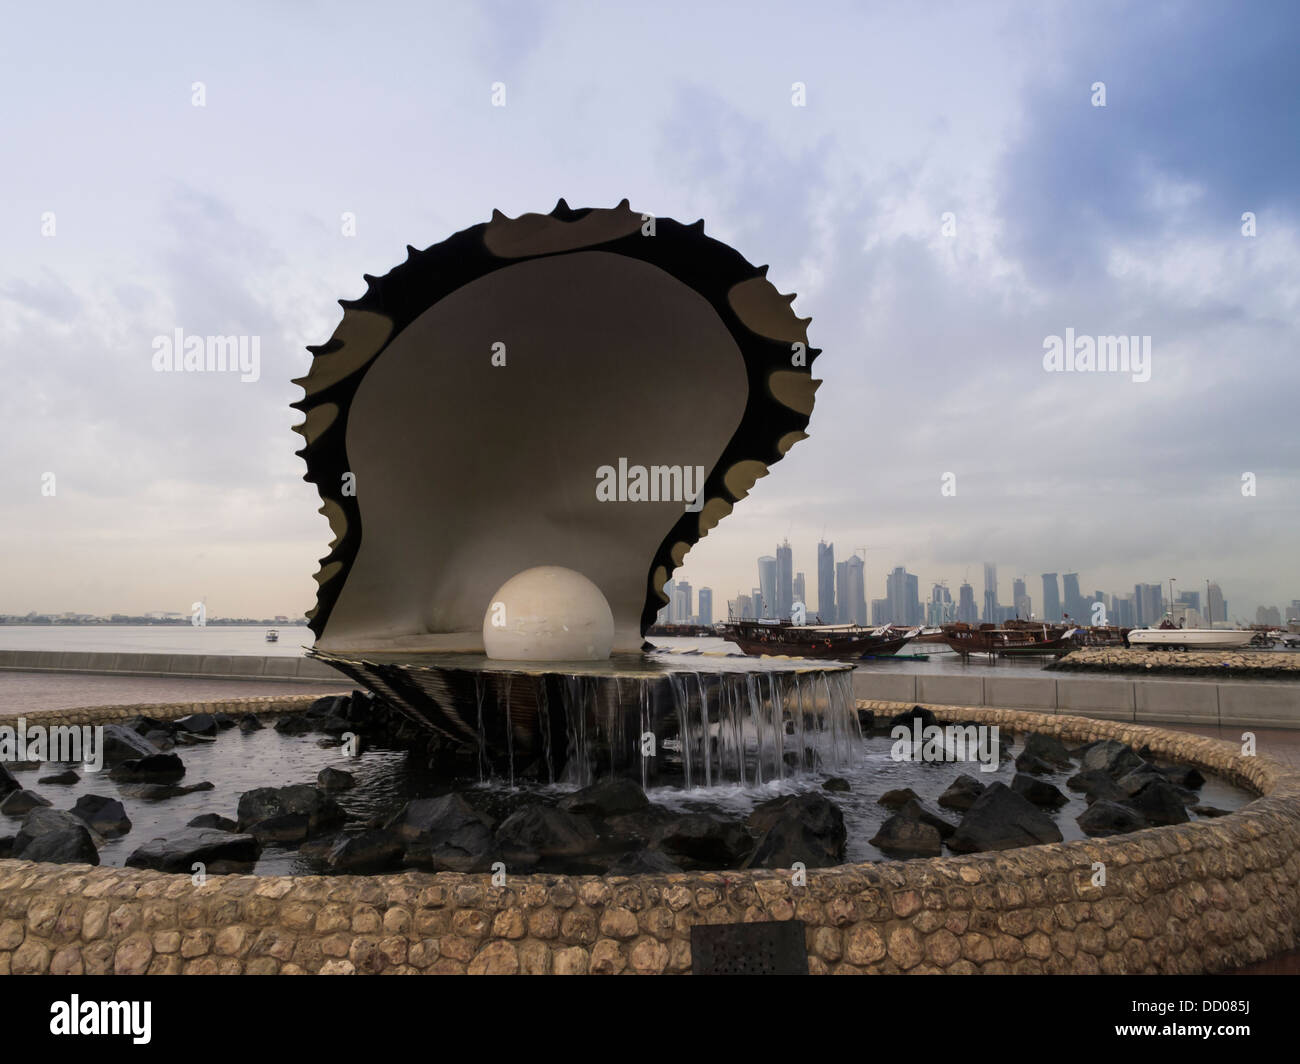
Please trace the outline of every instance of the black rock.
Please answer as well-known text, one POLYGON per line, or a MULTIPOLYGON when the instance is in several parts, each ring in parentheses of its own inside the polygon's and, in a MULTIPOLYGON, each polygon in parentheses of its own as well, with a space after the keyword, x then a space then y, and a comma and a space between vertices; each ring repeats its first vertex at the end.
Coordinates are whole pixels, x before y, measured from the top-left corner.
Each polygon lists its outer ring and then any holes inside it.
POLYGON ((122 725, 111 724, 104 726, 102 737, 102 750, 105 763, 111 766, 121 761, 144 758, 161 752, 158 748, 135 731, 122 725))
POLYGON ((1055 809, 1065 805, 1069 799, 1058 788, 1047 782, 1018 772, 1013 779, 1011 789, 1024 797, 1036 806, 1055 809))
POLYGON ((279 817, 297 815, 306 817, 309 835, 319 834, 342 823, 347 815, 337 802, 313 786, 302 784, 277 788, 271 787, 258 788, 241 795, 238 802, 237 817, 240 831, 251 831, 257 824, 279 817))
POLYGON ((1126 804, 1104 799, 1100 799, 1093 802, 1086 811, 1077 818, 1077 824, 1088 836, 1099 837, 1120 834, 1141 829, 1149 826, 1146 820, 1135 810, 1126 804))
POLYGON ((888 790, 877 799, 877 804, 893 809, 897 809, 914 800, 919 801, 919 796, 910 788, 888 790))
POLYGON ((956 832, 947 842, 949 849, 956 853, 981 852, 1062 841, 1063 836, 1054 822, 1026 799, 999 781, 986 788, 967 811, 956 832))
POLYGON ((707 868, 728 868, 736 866, 754 850, 754 839, 743 823, 713 813, 688 813, 677 816, 660 831, 657 848, 668 854, 671 859, 707 868))
POLYGON ((205 828, 229 832, 236 832, 238 827, 235 821, 213 813, 199 815, 192 819, 186 826, 192 828, 205 828))
POLYGON ((146 868, 164 872, 193 872, 196 864, 203 864, 207 873, 214 874, 246 870, 255 863, 260 852, 260 845, 254 836, 201 828, 188 828, 169 838, 156 838, 141 846, 128 856, 125 863, 127 867, 146 868))
POLYGON ((956 826, 924 808, 918 799, 908 802, 898 809, 898 815, 904 816, 918 820, 934 828, 939 834, 941 838, 946 840, 956 832, 956 826))
POLYGON ((145 801, 158 801, 177 797, 196 792, 213 790, 215 785, 208 781, 203 781, 188 785, 165 783, 123 783, 120 787, 121 791, 129 797, 145 801))
POLYGON ((261 730, 265 727, 258 717, 253 714, 245 714, 239 720, 239 730, 243 733, 248 733, 261 730))
POLYGON ((13 791, 21 789, 21 786, 6 766, 0 762, 0 799, 13 791))
POLYGON ((14 836, 0 836, 0 859, 5 859, 11 857, 14 841, 14 836))
POLYGON ((647 874, 674 874, 683 871, 680 867, 673 863, 663 854, 653 850, 639 849, 624 854, 608 867, 607 874, 617 876, 627 876, 647 874))
POLYGON ((790 868, 797 861, 808 867, 824 867, 843 863, 847 835, 842 812, 835 803, 818 793, 806 793, 771 800, 756 807, 748 819, 748 827, 759 838, 745 867, 790 868))
POLYGON ((352 774, 346 771, 331 767, 325 767, 318 773, 317 784, 322 790, 335 792, 352 789, 355 785, 355 779, 352 774))
POLYGON ((986 786, 973 777, 964 774, 959 776, 943 793, 937 800, 940 806, 961 811, 969 810, 980 796, 985 792, 986 786))
POLYGON ((832 792, 851 792, 851 786, 847 780, 841 777, 830 777, 822 783, 822 789, 832 792))
POLYGON ((38 778, 38 784, 65 785, 70 785, 80 782, 80 777, 74 770, 68 769, 62 772, 38 778))
POLYGON ((873 730, 875 726, 875 715, 874 711, 862 709, 857 709, 857 713, 859 725, 863 732, 867 733, 873 730))
POLYGON ((942 839, 935 827, 900 811, 887 819, 869 842, 890 857, 903 858, 939 856, 942 851, 942 839))
POLYGON ((156 753, 141 758, 122 761, 113 768, 108 775, 115 780, 129 783, 140 782, 175 782, 184 776, 185 772, 184 764, 178 755, 170 753, 156 753))
POLYGON ((103 838, 112 838, 127 834, 131 830, 132 824, 121 802, 115 799, 97 795, 84 795, 77 800, 71 812, 103 838))
POLYGON ((1205 783, 1205 777, 1194 766, 1178 765, 1157 765, 1158 770, 1173 784, 1191 790, 1199 790, 1205 783))
POLYGON ((1150 825, 1169 825, 1187 822, 1189 819, 1183 797, 1178 788, 1166 782, 1150 782, 1124 803, 1139 813, 1150 825))
POLYGON ((175 745, 195 746, 210 745, 216 742, 216 737, 193 733, 182 730, 178 730, 175 734, 175 745))
POLYGON ((302 716, 314 720, 331 716, 346 717, 351 697, 347 695, 323 696, 316 700, 306 709, 302 712, 302 716))
POLYGON ((239 722, 235 717, 223 712, 217 712, 212 715, 220 730, 226 730, 237 726, 239 722))
POLYGON ((560 809, 577 814, 603 817, 637 812, 648 807, 650 803, 640 785, 632 780, 619 777, 609 777, 568 795, 558 803, 560 809))
POLYGON ((279 734, 291 736, 300 736, 305 735, 312 731, 314 727, 313 722, 301 713, 284 714, 274 723, 274 730, 279 734))
POLYGON ((99 856, 91 834, 85 823, 69 812, 39 807, 28 814, 14 840, 10 856, 26 860, 59 863, 99 865, 99 856))
POLYGON ((139 715, 128 720, 124 726, 149 740, 151 733, 159 733, 169 736, 175 729, 174 722, 157 719, 142 715, 139 715))
POLYGON ((1082 759, 1083 770, 1098 770, 1106 772, 1116 778, 1144 765, 1143 759, 1129 746, 1116 740, 1103 740, 1088 748, 1082 759))
POLYGON ((1200 817, 1215 818, 1229 815, 1230 811, 1204 804, 1192 805, 1192 811, 1200 817))
POLYGON ((262 844, 271 843, 285 845, 292 845, 305 841, 312 835, 310 818, 304 813, 283 813, 254 823, 241 830, 252 835, 262 844))
POLYGON ((1015 760, 1015 766, 1018 772, 1036 775, 1044 775, 1057 771, 1055 766, 1041 759, 1026 752, 1022 752, 1015 760))
POLYGON ((598 847, 598 835, 588 820, 557 808, 539 805, 531 805, 517 811, 501 823, 496 833, 496 841, 509 861, 527 863, 543 858, 574 857, 587 855, 598 847))
POLYGON ((1128 772, 1116 779, 1117 784, 1127 797, 1134 795, 1149 783, 1156 782, 1168 782, 1167 778, 1152 765, 1147 762, 1139 767, 1128 772))
POLYGON ((1086 793, 1090 803, 1098 800, 1119 801, 1129 796, 1109 774, 1099 770, 1086 770, 1069 777, 1065 783, 1068 788, 1086 793))
POLYGON ((464 872, 480 870, 485 857, 494 851, 493 820, 474 808, 459 794, 451 793, 438 798, 420 799, 410 802, 384 826, 405 843, 407 863, 440 871, 455 871, 464 872))
POLYGON ((914 718, 920 720, 922 730, 930 726, 938 725, 938 719, 932 711, 919 705, 914 705, 913 709, 890 718, 888 726, 891 731, 894 727, 903 726, 912 731, 914 718))
POLYGON ((1058 768, 1064 769, 1072 767, 1072 758, 1064 745, 1058 738, 1038 733, 1030 733, 1026 739, 1022 753, 1039 759, 1058 768))
POLYGON ((145 739, 156 747, 161 752, 169 752, 174 749, 175 744, 172 732, 152 731, 145 734, 145 739))
POLYGON ((0 813, 6 816, 15 817, 25 816, 33 810, 43 807, 48 807, 52 805, 50 801, 33 790, 21 789, 9 793, 0 803, 0 813))
POLYGON ((209 736, 216 736, 218 729, 218 722, 212 714, 204 713, 199 713, 176 719, 175 723, 177 728, 192 735, 209 736))
POLYGON ((324 858, 325 864, 333 871, 341 873, 365 874, 378 873, 397 868, 401 865, 405 850, 403 842, 394 832, 382 830, 365 830, 358 835, 344 836, 333 845, 324 858))

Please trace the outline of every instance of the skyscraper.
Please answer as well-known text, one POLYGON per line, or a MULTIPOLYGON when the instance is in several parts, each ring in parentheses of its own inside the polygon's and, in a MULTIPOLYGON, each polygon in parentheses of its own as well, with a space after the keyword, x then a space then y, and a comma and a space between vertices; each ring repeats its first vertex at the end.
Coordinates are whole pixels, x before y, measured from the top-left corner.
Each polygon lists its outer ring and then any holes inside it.
POLYGON ((959 600, 957 610, 957 621, 973 625, 978 623, 978 613, 974 597, 973 587, 967 582, 963 582, 959 589, 959 600))
POLYGON ((921 623, 921 609, 919 599, 919 585, 917 577, 899 565, 886 576, 886 596, 888 603, 888 621, 895 624, 911 626, 921 623))
POLYGON ((713 624, 712 613, 712 588, 701 588, 698 593, 698 612, 697 623, 704 626, 709 626, 713 624))
POLYGON ((1042 574, 1043 596, 1043 605, 1042 620, 1049 622, 1056 622, 1062 619, 1061 602, 1057 574, 1053 572, 1042 574))
POLYGON ((804 572, 799 572, 795 574, 793 582, 793 601, 802 603, 805 608, 805 613, 808 614, 812 612, 809 606, 806 595, 806 581, 804 572))
POLYGON ((1064 610, 1074 622, 1087 623, 1089 616, 1088 604, 1080 593, 1078 573, 1067 573, 1062 576, 1064 597, 1064 610))
POLYGON ((931 626, 938 626, 950 623, 956 619, 956 609, 951 597, 949 590, 945 585, 937 583, 933 585, 925 623, 931 626))
POLYGON ((1227 621, 1227 608, 1220 587, 1217 583, 1211 582, 1208 587, 1207 594, 1207 624, 1212 627, 1215 623, 1227 621))
POLYGON ((787 539, 776 550, 776 563, 777 567, 776 586, 776 616, 782 618, 790 618, 793 600, 793 578, 792 549, 787 539))
POLYGON ((1032 605, 1024 579, 1018 578, 1013 580, 1013 605, 1016 617, 1027 620, 1031 617, 1032 605))
POLYGON ((988 623, 998 623, 1000 619, 997 589, 997 576, 996 565, 992 563, 984 563, 984 582, 985 588, 984 595, 983 622, 988 623))
POLYGON ((777 560, 771 556, 763 556, 758 559, 759 586, 761 599, 759 614, 761 618, 773 618, 777 616, 777 560))
POLYGON ((1163 592, 1161 584, 1137 584, 1135 588, 1135 623, 1140 626, 1156 626, 1163 620, 1164 614, 1163 592))
POLYGON ((834 545, 821 541, 818 545, 818 592, 817 613, 823 622, 828 624, 836 622, 835 574, 834 545))
POLYGON ((691 583, 684 581, 676 583, 674 593, 674 600, 675 606, 673 618, 673 623, 680 624, 691 624, 693 615, 692 608, 693 595, 691 583))
POLYGON ((861 625, 867 625, 867 607, 865 595, 864 566, 863 560, 856 555, 852 555, 845 563, 846 573, 847 602, 852 615, 844 620, 861 625))

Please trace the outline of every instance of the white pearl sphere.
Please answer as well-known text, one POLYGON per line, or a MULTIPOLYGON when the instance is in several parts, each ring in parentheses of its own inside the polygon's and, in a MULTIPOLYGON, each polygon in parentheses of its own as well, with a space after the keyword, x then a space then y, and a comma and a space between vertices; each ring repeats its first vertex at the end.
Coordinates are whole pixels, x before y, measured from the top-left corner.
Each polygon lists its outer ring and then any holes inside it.
POLYGON ((490 601, 483 621, 483 638, 486 655, 495 660, 542 661, 604 660, 610 656, 614 637, 614 623, 611 609, 601 590, 583 574, 560 566, 539 566, 522 571, 503 584, 490 601))

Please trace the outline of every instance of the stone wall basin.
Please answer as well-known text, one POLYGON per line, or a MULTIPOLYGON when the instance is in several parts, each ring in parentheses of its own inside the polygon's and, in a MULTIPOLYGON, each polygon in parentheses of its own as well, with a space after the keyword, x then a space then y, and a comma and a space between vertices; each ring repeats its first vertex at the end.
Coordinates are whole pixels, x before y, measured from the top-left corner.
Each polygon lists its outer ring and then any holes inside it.
MULTIPOLYGON (((793 886, 788 872, 762 871, 621 877, 520 875, 494 885, 491 875, 407 873, 368 877, 212 876, 199 886, 186 874, 0 860, 0 974, 53 973, 609 973, 685 973, 691 970, 690 931, 692 925, 798 919, 805 923, 810 970, 815 973, 1203 973, 1237 968, 1295 948, 1300 924, 1300 774, 1265 756, 1245 756, 1232 744, 1148 726, 1016 710, 934 706, 941 719, 997 724, 1012 731, 1037 731, 1077 743, 1110 737, 1215 772, 1261 796, 1230 816, 1106 838, 993 853, 808 870, 806 886, 793 886), (1105 885, 1096 885, 1098 865, 1105 868, 1105 885)), ((135 716, 176 717, 195 712, 289 712, 306 708, 311 696, 225 703, 110 707, 25 714, 29 724, 98 724, 135 716)), ((863 702, 861 708, 893 713, 910 707, 899 703, 863 702)))

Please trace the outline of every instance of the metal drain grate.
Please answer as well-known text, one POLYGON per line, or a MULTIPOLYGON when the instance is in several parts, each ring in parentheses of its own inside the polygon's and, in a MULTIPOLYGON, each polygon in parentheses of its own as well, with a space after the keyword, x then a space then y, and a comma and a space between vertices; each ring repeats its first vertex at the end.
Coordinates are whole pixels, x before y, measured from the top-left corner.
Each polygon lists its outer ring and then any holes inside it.
POLYGON ((805 939, 805 924, 798 920, 772 922, 696 925, 691 928, 692 973, 696 975, 787 975, 808 974, 808 962, 805 939))

